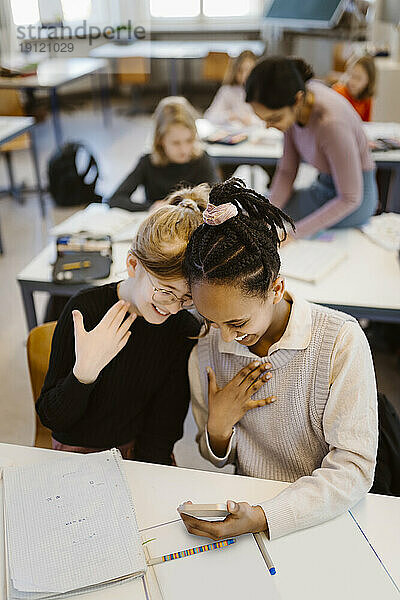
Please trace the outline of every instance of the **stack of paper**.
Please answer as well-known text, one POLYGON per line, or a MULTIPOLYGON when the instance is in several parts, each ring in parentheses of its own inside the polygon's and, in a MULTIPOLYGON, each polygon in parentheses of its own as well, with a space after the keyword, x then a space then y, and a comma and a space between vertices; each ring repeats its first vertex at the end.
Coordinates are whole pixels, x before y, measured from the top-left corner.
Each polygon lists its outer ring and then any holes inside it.
POLYGON ((47 463, 20 467, 5 467, 4 472, 5 512, 7 562, 8 598, 34 600, 68 594, 124 580, 145 574, 146 566, 134 509, 122 468, 122 460, 118 450, 114 450, 47 463))
POLYGON ((383 213, 377 216, 371 217, 366 225, 362 226, 362 230, 373 242, 390 251, 400 251, 400 214, 392 213, 383 213))
POLYGON ((131 241, 136 233, 140 224, 148 214, 147 212, 132 212, 118 208, 110 208, 108 204, 90 204, 85 210, 79 211, 58 225, 52 228, 49 232, 54 236, 66 234, 73 234, 83 232, 87 232, 93 235, 110 235, 113 241, 131 241))

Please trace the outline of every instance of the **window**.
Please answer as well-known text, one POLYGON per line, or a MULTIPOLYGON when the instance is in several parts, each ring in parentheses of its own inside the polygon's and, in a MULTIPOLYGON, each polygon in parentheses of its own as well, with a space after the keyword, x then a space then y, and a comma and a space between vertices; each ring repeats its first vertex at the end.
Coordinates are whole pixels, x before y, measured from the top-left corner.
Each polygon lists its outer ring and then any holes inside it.
POLYGON ((90 18, 92 11, 92 0, 62 0, 56 3, 46 2, 39 2, 39 0, 11 0, 11 5, 13 20, 16 25, 26 25, 31 24, 36 25, 40 23, 54 23, 59 21, 59 10, 62 14, 62 19, 63 23, 82 21, 90 18), (56 9, 58 4, 60 9, 56 9))
POLYGON ((40 21, 39 12, 38 2, 33 0, 11 0, 11 7, 13 20, 16 25, 21 25, 36 24, 40 21))
POLYGON ((250 2, 247 0, 203 0, 203 14, 207 17, 225 17, 244 16, 250 14, 250 2))
POLYGON ((64 22, 68 22, 81 21, 90 17, 92 9, 92 4, 91 0, 79 0, 79 3, 75 0, 61 0, 63 19, 64 22))
POLYGON ((200 0, 150 0, 150 12, 152 17, 197 17, 200 13, 200 0))
POLYGON ((212 18, 249 17, 261 14, 264 3, 264 0, 150 0, 150 13, 152 18, 212 18))

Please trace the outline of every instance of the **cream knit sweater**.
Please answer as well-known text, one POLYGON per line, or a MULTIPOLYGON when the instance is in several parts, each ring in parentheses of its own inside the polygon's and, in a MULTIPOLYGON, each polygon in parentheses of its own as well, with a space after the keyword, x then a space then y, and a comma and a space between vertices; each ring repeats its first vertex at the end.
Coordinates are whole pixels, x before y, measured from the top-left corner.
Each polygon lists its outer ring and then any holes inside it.
POLYGON ((282 338, 270 348, 268 355, 259 360, 272 363, 272 377, 252 398, 261 398, 274 394, 277 399, 275 403, 251 410, 236 425, 225 457, 216 457, 210 446, 207 430, 207 384, 206 367, 210 366, 214 369, 219 387, 226 385, 239 370, 256 358, 249 350, 236 342, 226 343, 222 341, 218 330, 214 329, 192 350, 189 366, 193 412, 199 429, 198 441, 202 455, 220 468, 229 462, 235 464, 239 474, 294 483, 273 499, 259 503, 266 515, 271 539, 326 521, 345 511, 362 498, 372 485, 377 445, 377 412, 374 370, 368 343, 358 323, 350 316, 313 304, 292 296, 292 307, 288 325, 282 338))

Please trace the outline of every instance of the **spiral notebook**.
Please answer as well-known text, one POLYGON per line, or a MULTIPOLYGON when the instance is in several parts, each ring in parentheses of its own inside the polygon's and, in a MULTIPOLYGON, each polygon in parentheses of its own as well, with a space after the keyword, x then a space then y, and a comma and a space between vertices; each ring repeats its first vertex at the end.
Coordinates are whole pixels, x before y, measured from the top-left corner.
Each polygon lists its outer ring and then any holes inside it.
POLYGON ((133 504, 123 469, 121 455, 117 449, 108 451, 22 467, 4 467, 4 510, 6 533, 7 579, 7 597, 11 600, 17 599, 36 600, 47 598, 59 598, 76 593, 90 591, 100 587, 119 583, 145 574, 146 563, 133 504))

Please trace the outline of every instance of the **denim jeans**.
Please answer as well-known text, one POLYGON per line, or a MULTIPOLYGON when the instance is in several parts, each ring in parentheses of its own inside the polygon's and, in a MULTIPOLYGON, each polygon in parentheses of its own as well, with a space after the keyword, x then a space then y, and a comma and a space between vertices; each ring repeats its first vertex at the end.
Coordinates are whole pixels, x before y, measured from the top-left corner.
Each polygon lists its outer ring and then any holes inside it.
MULTIPOLYGON (((300 220, 322 207, 325 203, 334 198, 337 194, 332 176, 328 174, 320 173, 315 181, 310 187, 297 190, 293 193, 283 211, 293 218, 295 222, 300 220)), ((333 228, 358 227, 366 223, 370 217, 375 214, 378 203, 378 195, 374 169, 368 171, 363 171, 363 194, 362 201, 359 207, 352 213, 339 222, 331 227, 333 228)))

